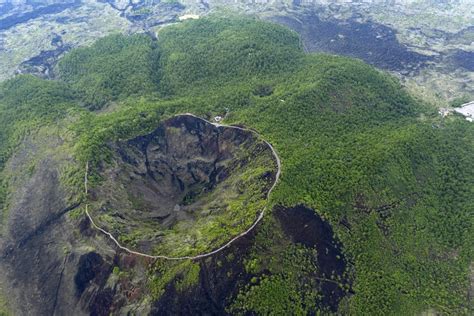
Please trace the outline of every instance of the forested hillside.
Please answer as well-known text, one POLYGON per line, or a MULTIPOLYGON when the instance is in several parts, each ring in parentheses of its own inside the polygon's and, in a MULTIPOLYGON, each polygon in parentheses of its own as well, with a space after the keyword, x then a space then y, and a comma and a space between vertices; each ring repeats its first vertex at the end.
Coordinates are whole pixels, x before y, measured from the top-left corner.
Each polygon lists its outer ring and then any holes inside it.
MULTIPOLYGON (((83 171, 87 161, 90 166, 90 182, 92 187, 102 182, 99 171, 114 158, 107 144, 152 132, 160 122, 176 114, 189 112, 207 118, 226 114, 224 123, 252 128, 275 147, 282 161, 282 176, 270 199, 271 208, 241 255, 234 247, 215 269, 231 279, 233 270, 241 269, 234 282, 239 287, 225 293, 223 312, 242 314, 312 314, 320 312, 361 315, 412 315, 431 310, 442 314, 467 315, 473 312, 469 296, 469 268, 474 258, 474 125, 455 116, 442 119, 431 108, 407 94, 394 78, 358 60, 321 54, 304 54, 296 34, 282 27, 247 18, 222 19, 211 17, 162 29, 156 41, 145 35, 105 37, 90 47, 74 50, 62 59, 57 67, 58 81, 47 81, 28 76, 19 76, 2 84, 0 88, 0 167, 6 175, 8 160, 25 137, 41 128, 67 130, 71 153, 75 157, 62 181, 73 192, 81 192, 83 171), (325 249, 290 237, 278 209, 300 207, 313 210, 333 232, 342 252, 336 256, 346 265, 342 272, 338 266, 328 270, 320 259, 325 249), (328 281, 336 286, 330 292, 325 287, 328 281)), ((139 297, 154 306, 151 311, 159 314, 160 306, 172 305, 199 292, 209 261, 157 262, 147 264, 148 278, 139 297)), ((3 226, 8 230, 9 194, 17 189, 3 176, 0 203, 3 207, 3 226)), ((117 264, 113 276, 133 282, 134 268, 117 264)), ((175 312, 207 312, 207 305, 200 301, 175 312)), ((82 212, 69 215, 77 224, 86 217, 82 212)))

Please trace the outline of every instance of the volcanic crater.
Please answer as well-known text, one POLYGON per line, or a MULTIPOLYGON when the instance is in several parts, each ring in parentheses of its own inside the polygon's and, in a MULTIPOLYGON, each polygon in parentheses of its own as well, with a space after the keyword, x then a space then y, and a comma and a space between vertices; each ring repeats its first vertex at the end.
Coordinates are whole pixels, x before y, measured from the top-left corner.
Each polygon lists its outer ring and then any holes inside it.
POLYGON ((270 146, 255 133, 242 128, 217 125, 191 115, 178 115, 164 121, 152 132, 126 141, 121 141, 110 144, 113 155, 112 163, 106 163, 100 172, 103 180, 91 193, 91 215, 100 227, 108 231, 125 246, 151 255, 155 254, 176 256, 200 254, 215 249, 250 227, 264 208, 267 201, 267 194, 276 179, 277 163, 270 146))

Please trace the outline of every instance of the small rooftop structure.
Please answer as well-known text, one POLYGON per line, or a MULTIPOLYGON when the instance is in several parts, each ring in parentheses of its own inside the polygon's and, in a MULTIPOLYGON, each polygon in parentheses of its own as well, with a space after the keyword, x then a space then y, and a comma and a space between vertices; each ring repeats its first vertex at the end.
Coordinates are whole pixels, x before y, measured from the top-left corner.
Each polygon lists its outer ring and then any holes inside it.
POLYGON ((440 108, 438 112, 443 118, 453 113, 454 112, 458 113, 464 116, 466 120, 470 122, 474 122, 474 101, 473 101, 466 103, 459 107, 453 108, 440 108))
POLYGON ((466 120, 473 122, 474 118, 474 101, 471 101, 471 102, 463 104, 462 106, 458 108, 454 108, 454 111, 466 117, 466 120))
POLYGON ((180 15, 179 20, 182 21, 190 19, 199 19, 200 17, 199 15, 193 14, 186 14, 181 16, 180 15))

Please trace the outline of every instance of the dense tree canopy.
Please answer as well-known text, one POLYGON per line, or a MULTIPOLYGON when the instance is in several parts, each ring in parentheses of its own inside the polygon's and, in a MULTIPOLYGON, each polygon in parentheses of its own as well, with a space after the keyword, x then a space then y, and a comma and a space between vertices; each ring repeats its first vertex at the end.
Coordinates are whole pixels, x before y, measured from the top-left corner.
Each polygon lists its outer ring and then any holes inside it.
MULTIPOLYGON (((359 61, 327 55, 304 55, 296 34, 279 26, 250 19, 227 19, 205 18, 162 29, 156 42, 145 35, 124 36, 116 35, 102 39, 92 46, 75 50, 62 59, 58 67, 59 81, 46 81, 27 76, 20 76, 2 84, 0 88, 0 168, 4 164, 23 134, 42 125, 50 125, 66 116, 75 116, 69 126, 75 133, 77 164, 87 161, 94 165, 108 156, 102 147, 106 142, 138 135, 153 129, 160 120, 176 113, 189 112, 208 117, 229 111, 226 123, 242 124, 257 130, 274 145, 283 160, 282 180, 271 197, 274 204, 289 205, 304 204, 314 209, 330 222, 342 243, 352 270, 353 289, 346 308, 353 314, 407 315, 418 313, 431 308, 442 313, 468 314, 468 268, 473 258, 474 232, 474 125, 454 116, 442 121, 433 110, 410 97, 395 79, 359 61), (92 111, 107 108, 113 109, 104 114, 92 111)), ((244 309, 264 313, 284 310, 285 299, 298 303, 298 309, 304 309, 305 294, 295 290, 294 278, 273 272, 272 268, 262 263, 253 269, 270 272, 258 285, 243 287, 238 299, 244 309)), ((270 247, 259 256, 280 256, 281 247, 270 247)))

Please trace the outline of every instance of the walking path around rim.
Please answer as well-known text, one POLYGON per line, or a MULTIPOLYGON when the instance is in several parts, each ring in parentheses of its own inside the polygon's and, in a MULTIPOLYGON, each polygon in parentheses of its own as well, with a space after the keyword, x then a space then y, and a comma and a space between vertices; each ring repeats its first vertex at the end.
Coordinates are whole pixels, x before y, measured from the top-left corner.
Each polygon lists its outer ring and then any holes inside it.
MULTIPOLYGON (((88 205, 86 202, 85 207, 85 212, 93 227, 109 237, 116 245, 119 248, 124 251, 134 255, 155 259, 176 260, 194 260, 207 257, 215 254, 230 246, 235 241, 251 232, 262 219, 266 210, 266 206, 264 207, 255 221, 248 229, 235 237, 222 246, 210 252, 193 256, 171 257, 163 255, 151 255, 135 251, 121 245, 117 239, 109 232, 97 225, 94 221, 88 210, 88 205)), ((274 182, 267 193, 267 203, 271 193, 278 183, 281 172, 281 162, 279 157, 272 145, 263 138, 260 134, 253 130, 241 127, 216 123, 214 123, 190 113, 186 113, 175 115, 176 116, 190 116, 218 127, 232 128, 250 132, 258 136, 271 150, 277 164, 277 171, 274 182)), ((87 200, 88 192, 88 164, 87 162, 86 167, 84 182, 85 195, 87 200)))

